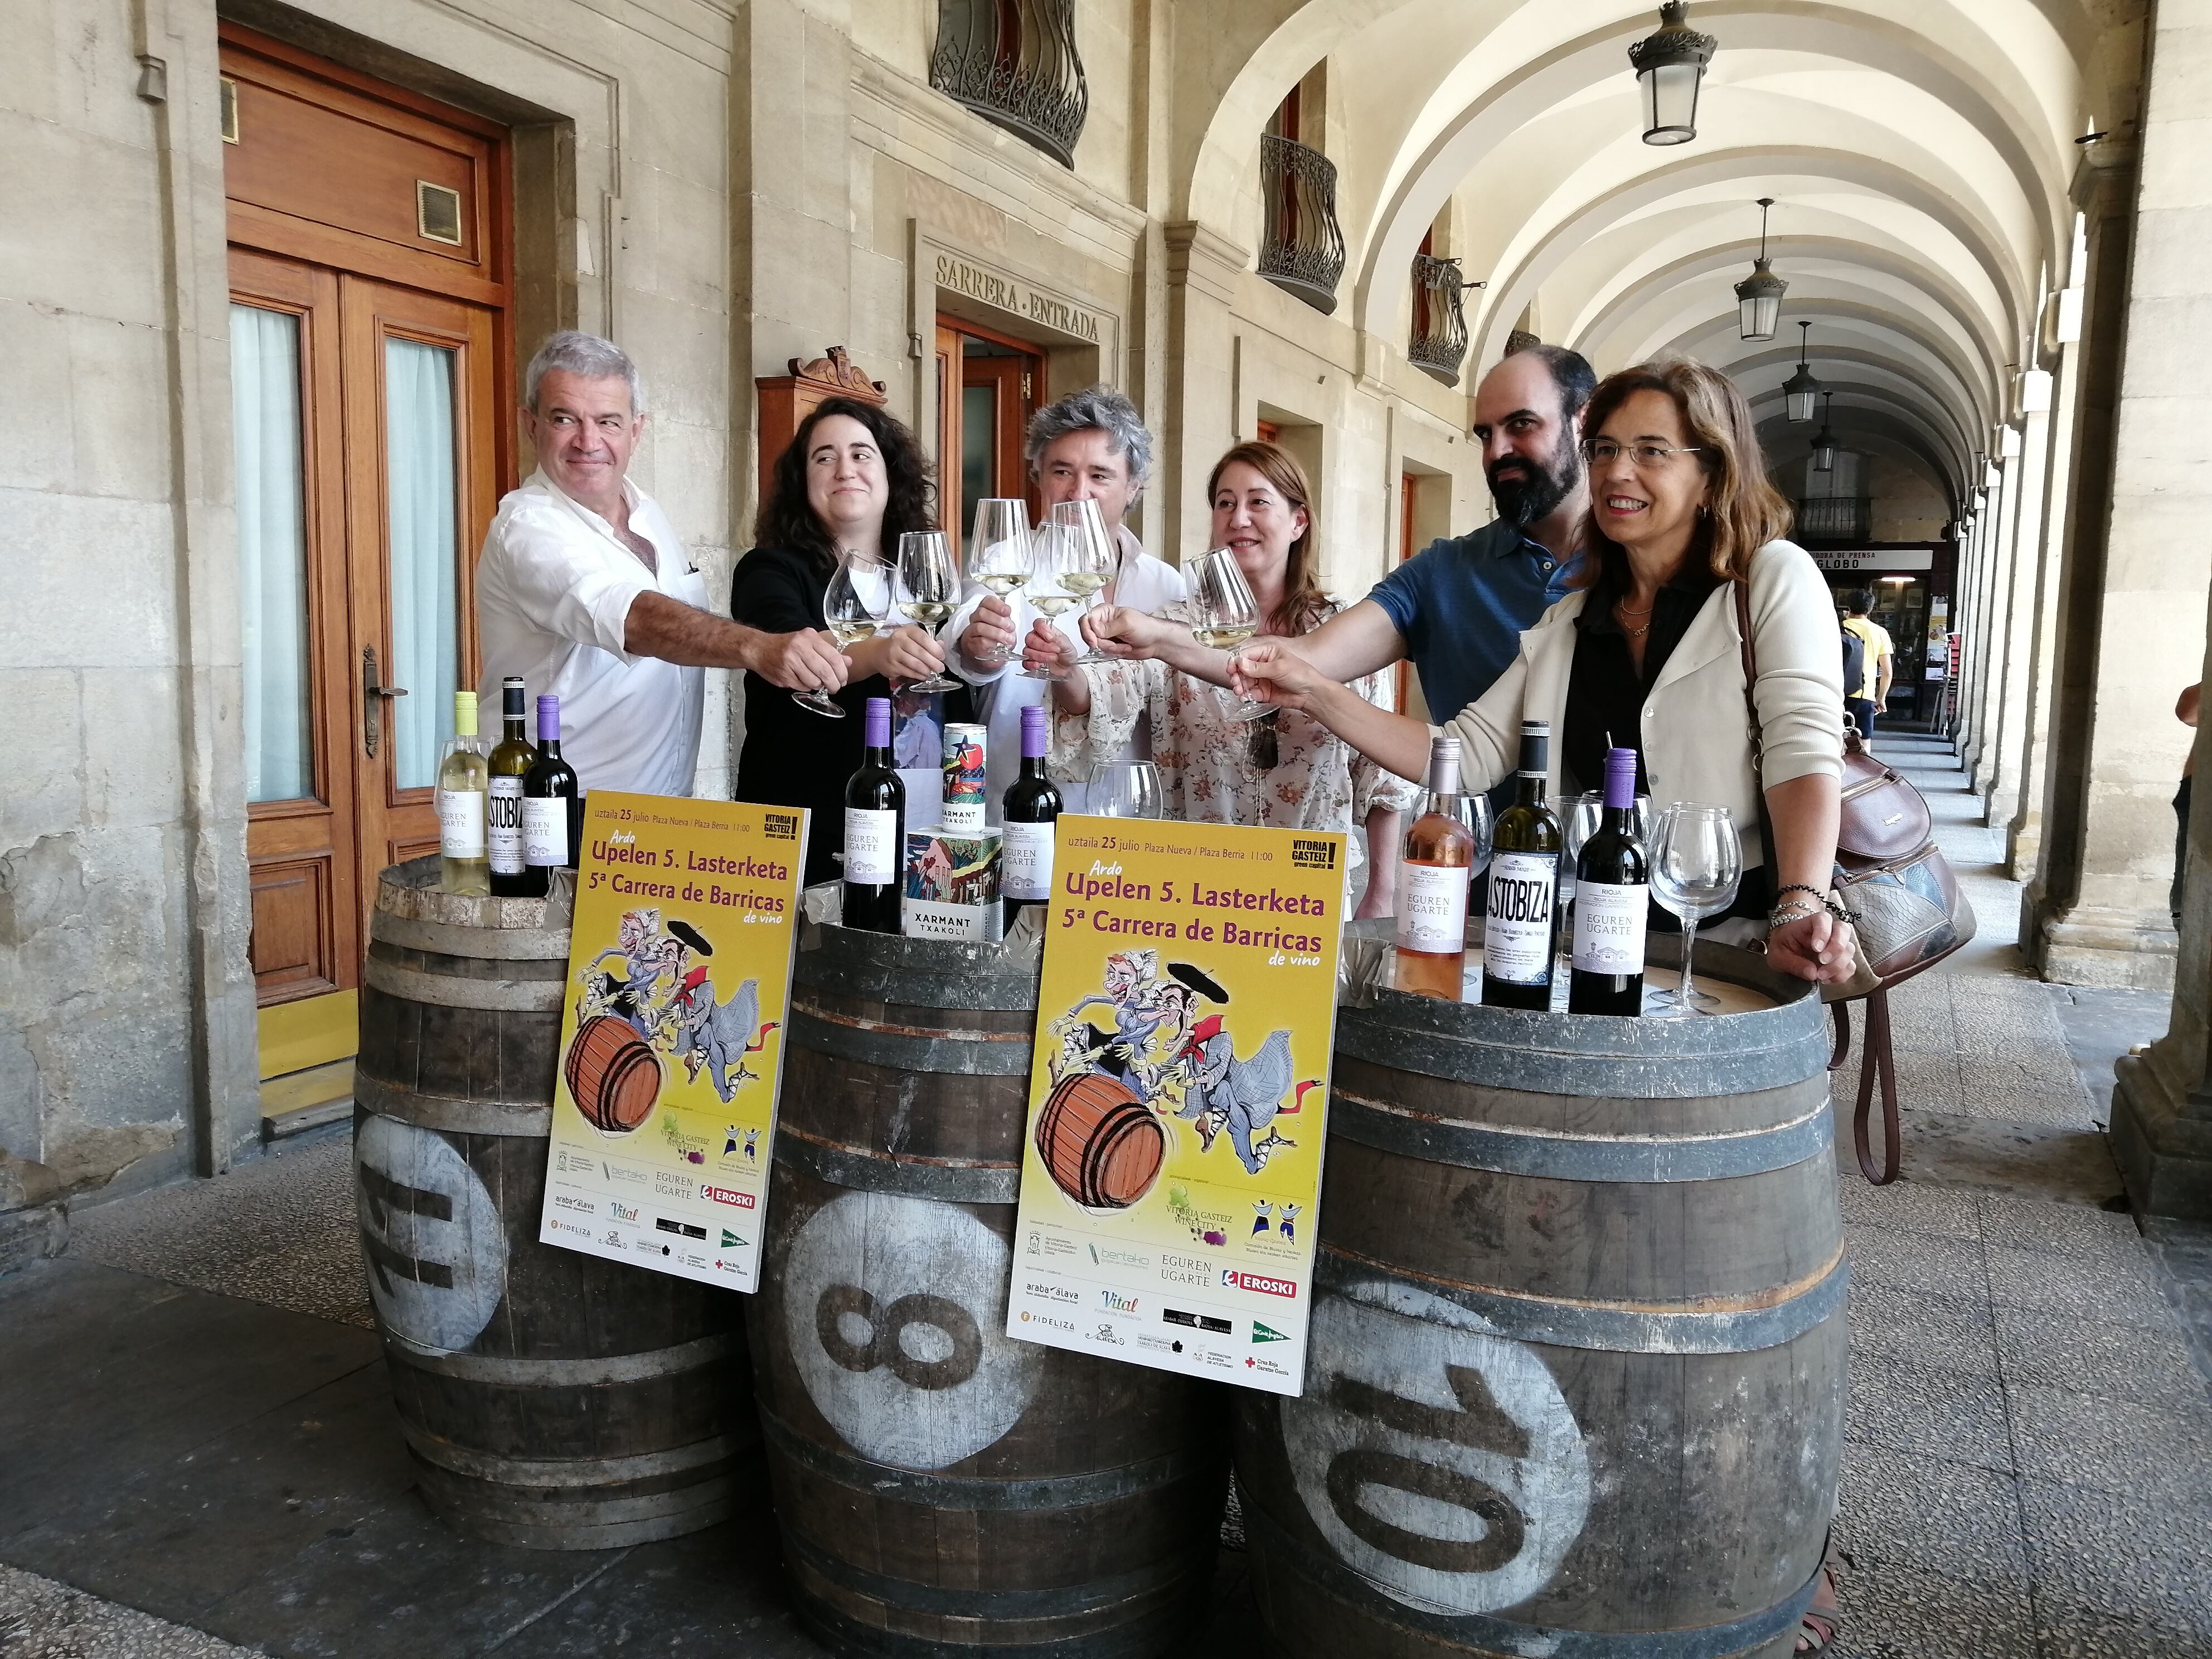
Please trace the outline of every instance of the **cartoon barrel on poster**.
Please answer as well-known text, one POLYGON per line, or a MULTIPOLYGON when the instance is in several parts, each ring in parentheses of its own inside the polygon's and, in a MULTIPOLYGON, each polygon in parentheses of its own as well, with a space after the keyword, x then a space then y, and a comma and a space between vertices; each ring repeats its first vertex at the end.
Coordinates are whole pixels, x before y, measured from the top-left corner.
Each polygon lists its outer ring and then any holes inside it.
POLYGON ((611 1016, 598 1016, 580 1024, 563 1060, 563 1074, 582 1116, 604 1133, 628 1133, 640 1128, 658 1103, 664 1079, 659 1060, 647 1043, 627 1022, 611 1016))
POLYGON ((1036 1143, 1048 1173, 1061 1192, 1086 1209, 1123 1209, 1134 1203, 1152 1189, 1165 1159, 1165 1133, 1160 1123, 1127 1085, 1103 1073, 1089 1073, 1066 1077, 1054 1087, 1037 1120, 1036 1143))

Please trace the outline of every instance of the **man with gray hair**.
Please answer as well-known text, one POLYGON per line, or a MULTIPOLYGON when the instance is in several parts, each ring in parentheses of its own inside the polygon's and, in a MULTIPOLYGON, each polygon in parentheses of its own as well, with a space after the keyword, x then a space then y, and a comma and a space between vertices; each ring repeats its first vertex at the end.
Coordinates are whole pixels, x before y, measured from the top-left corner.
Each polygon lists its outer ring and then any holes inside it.
POLYGON ((532 694, 560 697, 564 755, 585 788, 689 795, 702 737, 705 667, 747 668, 787 689, 836 689, 845 679, 845 660, 823 633, 766 634, 708 612, 706 585, 661 508, 625 476, 647 422, 641 380, 633 361, 609 340, 566 330, 548 337, 527 367, 522 424, 536 451, 537 470, 501 502, 478 560, 475 599, 483 659, 482 703, 495 709, 504 678, 520 675, 532 694))
MULTIPOLYGON (((1182 574, 1146 552, 1123 521, 1152 471, 1152 441, 1134 404, 1116 390, 1098 384, 1061 398, 1033 415, 1026 435, 1026 457, 1044 505, 1092 500, 1116 549, 1115 569, 1097 602, 1152 611, 1186 596, 1182 574)), ((988 800, 994 807, 1019 772, 1020 710, 1045 701, 1052 681, 1015 673, 1012 664, 992 659, 1020 646, 1024 663, 1057 678, 1084 649, 1076 614, 1048 619, 1018 596, 1011 603, 977 591, 947 631, 959 644, 947 661, 955 672, 975 686, 979 709, 988 724, 988 800)), ((1059 785, 1066 811, 1085 811, 1088 790, 1078 783, 1059 785)), ((1149 736, 1140 721, 1138 738, 1121 758, 1149 759, 1149 736)))

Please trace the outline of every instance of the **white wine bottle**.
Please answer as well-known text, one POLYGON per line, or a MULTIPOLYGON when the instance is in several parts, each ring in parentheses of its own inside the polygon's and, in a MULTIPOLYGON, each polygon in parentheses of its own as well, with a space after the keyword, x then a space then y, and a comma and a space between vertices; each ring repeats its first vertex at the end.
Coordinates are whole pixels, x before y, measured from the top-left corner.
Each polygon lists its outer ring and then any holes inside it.
POLYGON ((455 734, 442 750, 437 777, 436 811, 440 826, 441 890, 449 892, 483 896, 489 893, 487 842, 488 768, 486 749, 477 732, 477 693, 469 690, 454 693, 455 734))

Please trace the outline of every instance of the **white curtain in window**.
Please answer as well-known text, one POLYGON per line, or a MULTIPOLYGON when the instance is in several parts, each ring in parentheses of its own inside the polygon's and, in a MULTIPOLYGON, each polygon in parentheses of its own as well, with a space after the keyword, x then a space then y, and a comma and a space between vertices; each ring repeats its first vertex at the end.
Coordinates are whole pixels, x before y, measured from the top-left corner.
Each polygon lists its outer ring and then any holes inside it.
POLYGON ((386 341, 387 486, 392 657, 386 681, 409 689, 410 696, 388 702, 398 787, 432 787, 440 750, 453 731, 453 697, 458 684, 457 548, 453 351, 396 337, 386 341))
POLYGON ((257 802, 297 799, 313 793, 301 434, 299 319, 289 313, 234 303, 230 320, 244 691, 243 715, 247 799, 257 802))

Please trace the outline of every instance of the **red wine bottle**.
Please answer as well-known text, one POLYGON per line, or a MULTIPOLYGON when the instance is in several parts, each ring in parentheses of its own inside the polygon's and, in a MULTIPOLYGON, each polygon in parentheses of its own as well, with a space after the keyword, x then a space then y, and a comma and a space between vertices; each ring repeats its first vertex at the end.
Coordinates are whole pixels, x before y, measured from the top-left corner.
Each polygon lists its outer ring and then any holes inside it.
POLYGON ((561 750, 560 702, 557 696, 542 695, 537 699, 538 757, 523 775, 521 811, 525 867, 533 873, 541 893, 548 889, 551 869, 575 867, 581 826, 582 797, 576 772, 562 758, 561 750))
POLYGON ((865 703, 863 763, 846 785, 843 884, 842 921, 846 927, 896 935, 901 932, 901 903, 903 884, 905 791, 890 760, 890 700, 872 697, 865 703))
POLYGON ((1061 794, 1046 775, 1045 757, 1048 750, 1048 709, 1039 704, 1022 708, 1020 774, 1002 799, 1003 842, 1001 883, 1005 927, 1010 932, 1023 908, 1041 907, 1049 902, 1053 878, 1055 825, 1063 807, 1061 794))
POLYGON ((1482 1003, 1538 1011, 1549 1008, 1555 960, 1553 917, 1565 837, 1559 821, 1547 804, 1550 722, 1524 720, 1515 801, 1499 815, 1493 836, 1494 852, 1488 872, 1482 1003))
POLYGON ((1647 857, 1633 830, 1637 756, 1633 750, 1616 747, 1607 751, 1601 824, 1586 841, 1577 860, 1574 931, 1568 1012, 1635 1017, 1642 1014, 1644 954, 1649 895, 1647 857))

